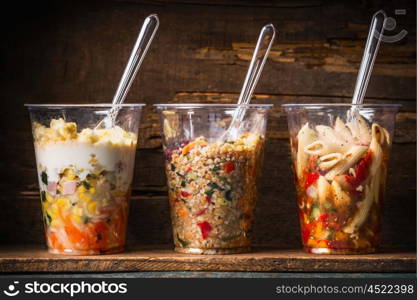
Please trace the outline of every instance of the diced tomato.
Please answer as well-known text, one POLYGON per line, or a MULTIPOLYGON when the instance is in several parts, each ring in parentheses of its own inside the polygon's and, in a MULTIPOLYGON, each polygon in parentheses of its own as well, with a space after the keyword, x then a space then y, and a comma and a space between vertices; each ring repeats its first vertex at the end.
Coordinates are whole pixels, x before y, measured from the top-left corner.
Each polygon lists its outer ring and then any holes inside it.
POLYGON ((205 200, 206 198, 207 203, 211 203, 212 201, 211 197, 210 197, 206 195, 205 200))
POLYGON ((176 203, 181 201, 177 198, 175 198, 174 202, 176 202, 176 203))
POLYGON ((202 209, 196 213, 195 212, 195 216, 199 216, 203 214, 207 211, 207 208, 203 208, 205 209, 202 209))
POLYGON ((324 213, 319 216, 319 220, 324 223, 327 223, 328 221, 329 216, 328 213, 324 213))
POLYGON ((347 241, 331 240, 333 241, 329 241, 328 246, 329 248, 334 249, 343 249, 350 248, 351 246, 349 242, 347 241))
POLYGON ((185 191, 182 191, 181 194, 181 196, 185 198, 190 196, 191 194, 185 191))
POLYGON ((229 174, 235 170, 235 166, 233 162, 231 162, 229 161, 225 163, 224 167, 224 171, 229 174))
POLYGON ((197 227, 198 225, 200 229, 202 234, 202 237, 204 240, 207 239, 208 236, 212 229, 211 225, 206 221, 202 222, 197 223, 197 227))
POLYGON ((310 237, 312 228, 311 224, 304 224, 304 227, 302 231, 302 236, 303 244, 306 245, 310 237))
POLYGON ((322 240, 316 240, 316 247, 319 248, 327 248, 329 243, 329 240, 325 239, 320 239, 322 240))
POLYGON ((345 175, 345 178, 348 183, 352 185, 352 186, 356 191, 356 187, 362 183, 368 176, 369 171, 369 167, 372 161, 372 154, 370 150, 368 150, 367 154, 360 160, 355 169, 355 176, 345 175))
POLYGON ((305 185, 305 189, 306 189, 316 182, 320 176, 320 174, 316 173, 309 173, 307 176, 306 182, 305 185))
POLYGON ((364 157, 358 164, 355 170, 356 175, 355 180, 356 184, 359 184, 367 178, 369 171, 369 167, 372 161, 372 152, 368 150, 367 154, 364 157))
POLYGON ((190 167, 185 171, 187 172, 191 172, 192 170, 192 168, 190 167))

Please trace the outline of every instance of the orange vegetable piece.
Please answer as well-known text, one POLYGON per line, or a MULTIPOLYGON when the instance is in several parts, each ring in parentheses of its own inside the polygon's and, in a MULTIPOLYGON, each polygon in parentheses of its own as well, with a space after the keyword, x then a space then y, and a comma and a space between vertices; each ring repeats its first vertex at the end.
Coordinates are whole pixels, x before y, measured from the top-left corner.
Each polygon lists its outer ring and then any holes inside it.
POLYGON ((184 208, 180 208, 178 211, 178 215, 180 216, 184 216, 188 214, 187 210, 184 208))
POLYGON ((205 146, 208 144, 204 141, 200 140, 196 140, 196 141, 191 142, 185 146, 183 147, 182 151, 182 155, 186 155, 189 152, 195 147, 199 145, 200 146, 205 146))

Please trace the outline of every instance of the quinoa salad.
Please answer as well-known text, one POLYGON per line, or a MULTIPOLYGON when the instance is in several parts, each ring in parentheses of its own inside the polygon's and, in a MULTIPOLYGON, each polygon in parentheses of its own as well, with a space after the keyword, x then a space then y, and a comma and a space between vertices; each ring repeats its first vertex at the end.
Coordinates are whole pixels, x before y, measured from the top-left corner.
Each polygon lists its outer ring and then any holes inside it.
POLYGON ((255 204, 257 196, 256 179, 260 169, 261 155, 265 137, 257 134, 245 133, 235 140, 218 143, 210 143, 203 137, 199 137, 191 141, 184 142, 178 147, 174 149, 165 149, 166 161, 166 172, 169 190, 169 198, 173 228, 174 243, 178 252, 208 254, 236 253, 248 251, 250 247, 250 238, 255 204))

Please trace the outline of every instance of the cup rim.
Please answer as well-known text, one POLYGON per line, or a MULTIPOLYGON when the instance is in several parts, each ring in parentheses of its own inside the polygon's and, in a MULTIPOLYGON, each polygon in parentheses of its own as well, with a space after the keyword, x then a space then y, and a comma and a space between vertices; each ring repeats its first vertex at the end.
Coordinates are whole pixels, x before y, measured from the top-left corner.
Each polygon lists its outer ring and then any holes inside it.
POLYGON ((334 107, 354 107, 363 108, 381 107, 394 108, 398 108, 402 106, 401 104, 363 104, 341 103, 304 103, 306 104, 300 103, 293 103, 289 104, 281 104, 282 107, 287 108, 295 107, 296 108, 300 108, 304 107, 311 108, 334 107))
POLYGON ((24 104, 25 107, 31 108, 44 107, 58 108, 62 107, 69 108, 75 107, 73 108, 82 107, 89 107, 93 108, 97 107, 102 108, 123 107, 142 107, 147 105, 143 103, 124 104, 120 104, 102 103, 98 103, 96 104, 24 104))
POLYGON ((166 107, 171 108, 185 109, 196 108, 236 108, 240 107, 247 108, 269 108, 273 106, 273 104, 250 104, 240 105, 233 103, 227 104, 229 103, 168 103, 166 104, 153 104, 156 108, 161 109, 166 107))

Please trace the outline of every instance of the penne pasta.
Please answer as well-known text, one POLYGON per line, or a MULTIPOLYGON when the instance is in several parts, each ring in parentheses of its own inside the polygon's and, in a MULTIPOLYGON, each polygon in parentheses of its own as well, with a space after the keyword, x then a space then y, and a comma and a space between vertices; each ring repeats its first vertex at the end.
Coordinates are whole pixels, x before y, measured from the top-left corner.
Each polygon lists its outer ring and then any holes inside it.
POLYGON ((338 181, 333 180, 331 186, 332 191, 333 201, 337 208, 345 207, 349 205, 351 201, 351 200, 348 194, 343 191, 341 187, 337 182, 338 181))
POLYGON ((334 177, 338 175, 346 172, 351 167, 358 162, 358 161, 368 149, 368 147, 364 146, 353 146, 345 155, 343 159, 339 161, 339 163, 333 168, 328 172, 326 173, 325 178, 328 180, 333 180, 334 177))
POLYGON ((358 210, 351 221, 347 226, 343 228, 343 232, 350 234, 354 233, 360 228, 367 218, 374 199, 373 194, 373 188, 368 187, 370 186, 365 186, 365 196, 363 201, 359 203, 359 208, 358 210))
POLYGON ((322 176, 320 176, 317 183, 318 194, 318 198, 320 203, 323 204, 326 202, 327 202, 328 195, 330 194, 331 190, 331 186, 326 179, 322 176))
POLYGON ((308 155, 304 150, 305 146, 306 146, 310 144, 317 138, 316 134, 314 130, 310 129, 308 123, 306 123, 300 130, 297 136, 298 143, 297 156, 296 167, 297 177, 301 179, 304 170, 307 164, 308 159, 308 155))
POLYGON ((331 154, 324 155, 320 157, 320 161, 318 165, 320 169, 324 171, 328 170, 332 168, 341 160, 342 160, 343 156, 341 153, 329 153, 331 154))
POLYGON ((370 174, 371 176, 375 176, 379 170, 382 162, 382 155, 383 157, 382 149, 380 143, 380 141, 384 138, 384 134, 379 125, 373 123, 372 128, 372 139, 369 148, 372 154, 372 160, 370 168, 370 174))
POLYGON ((305 152, 310 155, 323 155, 328 152, 328 149, 326 144, 321 141, 317 140, 319 141, 314 141, 314 142, 304 147, 304 152, 305 152))
POLYGON ((337 133, 343 137, 346 141, 351 142, 352 142, 353 139, 352 134, 349 129, 343 121, 338 117, 337 117, 335 122, 334 129, 337 133))
POLYGON ((359 140, 363 143, 369 144, 369 143, 371 140, 370 129, 367 123, 363 117, 359 113, 356 113, 356 120, 359 131, 359 140))
POLYGON ((390 135, 386 129, 382 127, 381 128, 383 132, 385 137, 385 141, 387 145, 391 145, 391 140, 390 135))
POLYGON ((328 152, 324 154, 326 154, 332 152, 339 152, 343 153, 347 151, 349 148, 349 141, 344 139, 343 137, 336 132, 333 128, 328 126, 319 125, 315 127, 316 129, 319 140, 323 141, 327 146, 327 148, 328 152))

